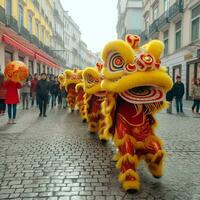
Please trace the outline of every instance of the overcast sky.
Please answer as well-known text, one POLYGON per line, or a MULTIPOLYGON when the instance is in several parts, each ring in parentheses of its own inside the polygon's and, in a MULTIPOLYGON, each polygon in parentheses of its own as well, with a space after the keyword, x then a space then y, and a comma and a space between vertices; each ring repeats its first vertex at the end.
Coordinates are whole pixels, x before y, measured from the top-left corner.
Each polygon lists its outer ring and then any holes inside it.
POLYGON ((117 13, 117 0, 61 0, 61 2, 65 10, 69 11, 69 13, 75 21, 79 26, 82 34, 82 39, 88 46, 88 48, 95 52, 101 51, 106 42, 110 41, 111 40, 116 39, 117 35, 116 35, 117 13))

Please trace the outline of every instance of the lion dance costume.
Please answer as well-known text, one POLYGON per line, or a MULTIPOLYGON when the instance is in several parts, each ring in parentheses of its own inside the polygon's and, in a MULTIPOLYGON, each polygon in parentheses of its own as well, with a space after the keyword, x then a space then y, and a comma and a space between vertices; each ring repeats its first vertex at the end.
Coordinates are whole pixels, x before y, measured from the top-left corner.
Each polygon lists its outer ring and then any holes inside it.
POLYGON ((81 74, 79 70, 77 69, 72 70, 67 69, 64 73, 65 77, 65 88, 68 94, 67 95, 67 99, 68 105, 70 108, 72 113, 74 111, 76 104, 76 95, 77 97, 76 88, 76 84, 80 83, 81 81, 81 74))
POLYGON ((103 68, 103 65, 99 64, 98 63, 96 67, 88 67, 84 70, 83 75, 84 82, 85 86, 86 98, 86 105, 88 121, 88 128, 90 133, 98 133, 100 140, 108 140, 109 138, 108 134, 106 133, 102 134, 105 124, 105 120, 103 115, 102 114, 101 109, 101 105, 105 98, 105 91, 101 89, 102 76, 101 72, 103 68))
POLYGON ((112 134, 114 142, 118 150, 115 160, 117 161, 116 166, 120 171, 119 180, 125 190, 139 190, 140 186, 140 178, 136 171, 139 164, 140 160, 144 159, 146 161, 149 170, 154 177, 158 178, 163 175, 163 162, 165 153, 163 149, 163 145, 161 139, 155 134, 156 120, 154 117, 155 113, 166 107, 165 94, 172 86, 172 81, 166 72, 165 68, 160 66, 160 57, 163 52, 164 46, 162 42, 157 40, 153 40, 143 46, 139 47, 140 41, 140 36, 127 35, 125 41, 121 40, 118 40, 108 43, 102 51, 102 58, 104 62, 103 76, 104 78, 101 85, 103 90, 107 92, 105 101, 103 104, 103 114, 106 119, 106 126, 103 131, 107 134, 112 134))
POLYGON ((84 84, 82 80, 81 82, 76 85, 76 91, 77 95, 76 99, 76 103, 78 107, 80 114, 80 116, 83 122, 87 122, 87 118, 86 103, 86 95, 84 89, 84 84))

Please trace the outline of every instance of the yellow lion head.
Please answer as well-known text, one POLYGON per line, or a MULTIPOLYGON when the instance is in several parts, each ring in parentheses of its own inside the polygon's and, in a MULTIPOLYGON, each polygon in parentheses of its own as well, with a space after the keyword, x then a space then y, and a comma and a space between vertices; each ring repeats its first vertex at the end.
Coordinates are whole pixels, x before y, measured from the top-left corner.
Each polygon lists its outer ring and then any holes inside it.
POLYGON ((101 83, 103 79, 102 73, 103 65, 99 64, 97 64, 96 67, 87 67, 83 72, 83 76, 85 92, 89 94, 93 94, 99 96, 105 95, 104 94, 104 92, 101 87, 101 83))
POLYGON ((140 42, 140 37, 136 35, 132 35, 128 34, 125 39, 125 41, 121 40, 112 41, 105 46, 102 52, 102 58, 104 62, 104 68, 102 72, 104 77, 101 85, 104 90, 113 92, 121 94, 128 101, 135 103, 148 103, 162 101, 165 99, 165 93, 172 88, 172 80, 166 72, 165 68, 160 66, 160 59, 164 49, 164 45, 161 41, 157 40, 153 40, 143 46, 139 46, 140 42))
POLYGON ((82 76, 82 71, 75 68, 76 69, 71 70, 69 69, 65 70, 64 75, 65 79, 65 83, 64 84, 67 89, 68 85, 73 84, 77 84, 81 82, 82 76))

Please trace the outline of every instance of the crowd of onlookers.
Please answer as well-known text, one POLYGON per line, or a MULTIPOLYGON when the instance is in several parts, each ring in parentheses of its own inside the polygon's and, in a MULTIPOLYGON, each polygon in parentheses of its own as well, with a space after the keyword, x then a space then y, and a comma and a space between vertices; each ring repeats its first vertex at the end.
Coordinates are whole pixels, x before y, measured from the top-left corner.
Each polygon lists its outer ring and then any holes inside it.
MULTIPOLYGON (((57 105, 66 109, 67 105, 66 99, 67 95, 66 91, 64 87, 60 87, 60 83, 58 81, 58 77, 52 74, 48 75, 46 73, 30 75, 26 80, 21 83, 8 80, 4 80, 4 75, 0 72, 0 115, 4 115, 7 107, 8 115, 8 124, 14 124, 17 122, 15 121, 17 110, 17 106, 20 102, 19 96, 21 96, 22 108, 27 110, 31 107, 35 106, 39 107, 40 112, 38 117, 47 117, 46 112, 48 105, 52 108, 57 105)), ((172 89, 167 93, 166 98, 169 103, 170 101, 170 105, 166 112, 172 113, 172 102, 174 98, 176 103, 176 108, 177 114, 183 114, 183 98, 185 90, 184 85, 181 81, 181 77, 178 75, 172 89)), ((196 79, 192 87, 191 92, 193 100, 192 112, 199 114, 200 104, 200 79, 196 79)))
MULTIPOLYGON (((171 114, 172 112, 172 103, 173 99, 175 99, 176 105, 176 110, 177 114, 184 114, 183 107, 183 97, 185 92, 185 88, 183 83, 181 81, 181 76, 178 75, 176 78, 176 82, 174 84, 172 88, 166 95, 166 99, 170 104, 167 110, 167 112, 171 114)), ((193 101, 192 110, 193 113, 196 114, 200 114, 199 110, 200 108, 200 78, 196 78, 198 79, 195 79, 191 89, 191 93, 193 101)))
POLYGON ((57 77, 52 74, 48 75, 46 73, 30 75, 26 80, 21 83, 14 82, 9 80, 5 80, 4 75, 0 72, 0 115, 4 115, 7 107, 8 115, 8 124, 15 124, 16 122, 17 104, 19 104, 21 98, 22 108, 27 111, 29 108, 34 106, 39 107, 40 112, 39 116, 47 117, 46 116, 47 105, 52 108, 57 105, 60 107, 66 108, 67 104, 66 99, 67 94, 65 88, 61 87, 57 77))

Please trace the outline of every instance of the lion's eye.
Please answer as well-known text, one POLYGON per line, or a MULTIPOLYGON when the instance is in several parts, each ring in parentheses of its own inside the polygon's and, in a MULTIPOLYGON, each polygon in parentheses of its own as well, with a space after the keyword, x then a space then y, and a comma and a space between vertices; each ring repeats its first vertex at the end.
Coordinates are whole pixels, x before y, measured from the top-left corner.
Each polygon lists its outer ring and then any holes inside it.
POLYGON ((91 75, 89 74, 88 73, 87 78, 88 83, 92 84, 93 83, 98 83, 100 81, 96 79, 91 75))
POLYGON ((109 70, 113 72, 115 72, 123 70, 125 63, 123 59, 118 53, 115 53, 111 55, 109 59, 108 66, 109 70))

